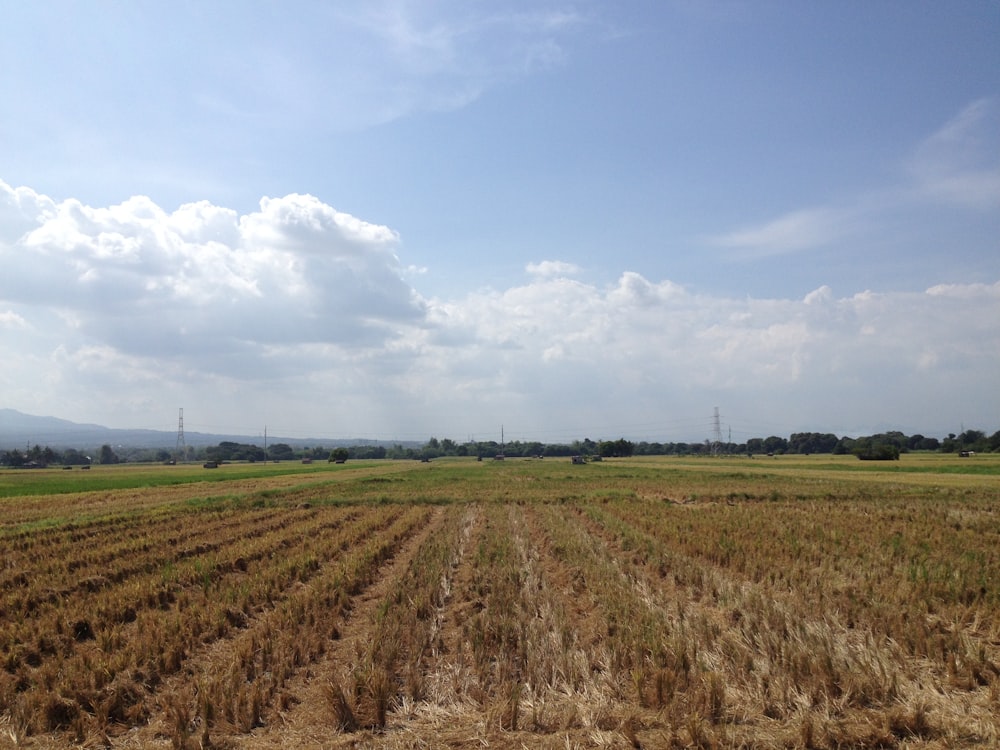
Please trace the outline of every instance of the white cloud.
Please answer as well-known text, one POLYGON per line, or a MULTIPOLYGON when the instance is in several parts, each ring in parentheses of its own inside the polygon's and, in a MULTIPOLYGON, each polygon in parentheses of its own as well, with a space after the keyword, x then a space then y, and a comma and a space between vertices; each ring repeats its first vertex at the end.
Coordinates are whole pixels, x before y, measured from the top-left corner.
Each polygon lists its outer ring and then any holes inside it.
POLYGON ((988 298, 992 296, 996 296, 1000 291, 1000 284, 988 284, 974 283, 972 284, 941 284, 933 286, 927 289, 927 294, 933 296, 963 298, 969 299, 976 298, 988 298))
POLYGON ((0 238, 0 242, 15 242, 26 232, 35 227, 39 218, 53 211, 54 205, 51 200, 37 194, 29 188, 23 187, 13 188, 0 181, 0 238))
POLYGON ((713 238, 713 244, 740 251, 741 257, 760 258, 816 248, 831 244, 842 236, 845 222, 845 213, 842 209, 826 208, 812 208, 794 211, 758 226, 747 227, 713 238))
POLYGON ((913 427, 928 430, 927 420, 939 424, 956 405, 948 390, 958 383, 973 384, 984 404, 998 406, 990 383, 1000 360, 1000 332, 982 321, 963 328, 963 317, 996 321, 1000 306, 996 287, 982 287, 962 305, 942 304, 940 293, 865 293, 839 299, 825 286, 799 299, 733 299, 690 294, 671 282, 654 283, 628 272, 614 284, 604 289, 574 281, 541 279, 503 292, 473 295, 452 305, 451 315, 470 332, 458 351, 428 339, 414 355, 413 366, 426 382, 461 383, 461 389, 452 388, 448 410, 477 412, 488 406, 533 420, 531 412, 519 402, 528 401, 539 411, 586 424, 619 424, 642 421, 644 412, 637 404, 652 403, 665 421, 678 412, 708 411, 711 398, 723 398, 733 410, 763 421, 779 420, 802 429, 835 429, 837 425, 908 421, 913 427), (691 404, 690 394, 700 394, 701 404, 691 404))
POLYGON ((804 297, 803 302, 807 305, 819 305, 829 303, 834 299, 832 289, 825 285, 809 293, 804 297))
POLYGON ((852 243, 881 244, 886 231, 899 232, 899 228, 891 226, 893 212, 907 208, 907 221, 913 220, 910 211, 924 211, 927 203, 957 205, 977 210, 1000 211, 1000 109, 991 98, 972 102, 937 131, 916 146, 905 165, 905 182, 858 194, 829 204, 791 210, 775 218, 710 237, 709 244, 728 249, 734 258, 745 260, 837 247, 843 249, 852 243))
POLYGON ((24 329, 28 327, 27 323, 23 317, 11 310, 9 310, 0 312, 0 328, 17 329, 24 329))
POLYGON ((606 285, 581 282, 575 265, 560 261, 529 263, 526 284, 428 300, 405 281, 398 236, 390 228, 344 214, 309 195, 262 199, 260 210, 244 215, 202 202, 167 212, 141 196, 107 208, 60 202, 0 183, 0 264, 0 355, 5 363, 2 390, 14 408, 100 423, 160 427, 180 405, 215 431, 241 431, 269 420, 274 429, 298 435, 424 438, 431 433, 463 438, 504 422, 528 437, 549 440, 610 436, 691 439, 691 416, 708 415, 715 404, 750 432, 803 429, 841 430, 847 425, 887 425, 931 432, 956 420, 1000 413, 995 377, 1000 368, 1000 284, 940 284, 919 292, 864 292, 840 298, 826 285, 797 298, 738 298, 700 293, 628 270, 606 285))
MULTIPOLYGON (((0 298, 26 306, 46 306, 64 311, 76 320, 79 334, 134 354, 174 352, 179 357, 192 348, 234 353, 245 349, 244 340, 352 343, 363 339, 377 341, 395 335, 394 327, 424 315, 424 303, 402 279, 402 269, 394 252, 399 240, 391 230, 334 210, 312 196, 293 195, 261 201, 261 210, 238 218, 235 212, 205 203, 186 205, 169 214, 143 196, 108 208, 93 208, 72 200, 57 204, 29 192, 18 221, 35 225, 25 232, 0 230, 5 240, 0 249, 7 272, 0 281, 0 298)), ((0 194, 8 197, 26 191, 0 183, 0 194)))
POLYGON ((575 276, 579 274, 581 270, 578 265, 568 262, 547 260, 537 263, 529 263, 526 267, 526 272, 532 276, 543 277, 575 276))
POLYGON ((336 89, 336 95, 325 98, 315 114, 334 127, 360 127, 387 122, 418 112, 455 110, 470 104, 490 88, 538 70, 562 65, 566 58, 564 42, 571 33, 590 21, 576 12, 539 7, 526 12, 506 12, 464 4, 436 6, 369 1, 358 9, 338 7, 328 10, 330 37, 314 43, 324 45, 323 56, 334 76, 299 65, 313 90, 336 89))
POLYGON ((1000 129, 1000 109, 994 99, 981 99, 971 103, 920 145, 908 166, 920 194, 931 199, 982 210, 1000 211, 1000 152, 997 148, 1000 129))

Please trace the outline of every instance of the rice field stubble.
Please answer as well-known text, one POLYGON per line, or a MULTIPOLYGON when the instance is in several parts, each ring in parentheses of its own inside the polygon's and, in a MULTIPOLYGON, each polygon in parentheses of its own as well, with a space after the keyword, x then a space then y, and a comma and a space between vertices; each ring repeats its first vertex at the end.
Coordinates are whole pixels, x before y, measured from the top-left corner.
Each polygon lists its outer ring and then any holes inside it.
POLYGON ((600 747, 913 748, 994 747, 1000 736, 1000 457, 909 456, 878 466, 827 456, 756 459, 622 459, 574 467, 567 459, 356 463, 338 467, 223 467, 208 480, 185 467, 93 469, 79 487, 44 472, 5 472, 0 482, 0 747, 346 747, 600 747))

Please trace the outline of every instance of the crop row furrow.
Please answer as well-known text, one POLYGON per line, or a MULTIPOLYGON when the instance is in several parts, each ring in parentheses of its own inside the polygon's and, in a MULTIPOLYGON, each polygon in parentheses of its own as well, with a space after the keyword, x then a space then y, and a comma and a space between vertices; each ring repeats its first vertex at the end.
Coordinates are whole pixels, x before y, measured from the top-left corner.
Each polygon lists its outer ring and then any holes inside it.
POLYGON ((379 519, 378 531, 353 545, 337 559, 326 563, 312 580, 292 590, 272 608, 258 616, 233 638, 221 643, 202 659, 194 678, 203 686, 196 702, 183 693, 167 699, 167 716, 185 712, 192 716, 200 710, 204 736, 216 725, 243 733, 263 724, 272 704, 281 693, 282 706, 290 697, 284 692, 288 682, 298 670, 317 661, 340 635, 343 620, 353 607, 352 600, 376 580, 382 566, 394 557, 408 540, 427 525, 431 512, 428 508, 396 508, 374 512, 379 519))
POLYGON ((535 609, 525 590, 527 577, 523 561, 514 540, 515 530, 513 526, 516 511, 503 504, 490 503, 483 506, 483 523, 481 533, 466 559, 472 573, 464 581, 464 590, 457 592, 467 606, 460 611, 461 647, 456 656, 461 669, 454 672, 465 677, 458 685, 481 707, 488 730, 515 731, 521 719, 520 708, 522 691, 529 678, 531 656, 529 652, 528 623, 535 615, 535 609))
MULTIPOLYGON (((553 556, 575 569, 581 588, 603 612, 607 622, 606 647, 609 661, 600 667, 620 675, 668 670, 682 674, 685 681, 691 677, 695 659, 685 640, 679 636, 677 624, 682 619, 676 605, 653 606, 633 585, 633 571, 629 565, 623 565, 606 541, 586 526, 578 514, 567 515, 561 508, 541 507, 538 512, 551 542, 553 556)), ((619 698, 624 700, 629 686, 622 686, 619 698)))
MULTIPOLYGON (((235 569, 244 572, 250 560, 258 559, 290 545, 302 534, 314 531, 315 513, 291 521, 287 518, 258 527, 255 516, 245 517, 239 527, 227 525, 230 537, 220 542, 213 538, 219 530, 211 523, 205 531, 196 530, 189 546, 179 549, 170 543, 176 536, 148 547, 147 554, 118 559, 119 566, 105 569, 102 574, 82 578, 60 590, 35 586, 25 592, 14 592, 5 597, 8 612, 23 612, 25 623, 60 616, 60 612, 74 609, 74 600, 79 599, 91 602, 91 611, 107 622, 122 622, 134 619, 136 611, 148 607, 165 607, 174 599, 177 590, 194 582, 207 587, 216 577, 235 569), (119 587, 120 583, 128 583, 126 588, 119 587)), ((8 641, 19 636, 13 629, 8 635, 8 641)), ((326 523, 341 524, 345 519, 336 518, 326 523)), ((198 529, 198 523, 191 523, 192 528, 198 529)))
POLYGON ((520 722, 535 732, 547 733, 573 728, 589 731, 592 736, 610 744, 615 743, 617 730, 624 728, 627 739, 637 746, 631 707, 618 700, 617 676, 605 667, 611 658, 606 646, 608 622, 602 611, 588 596, 582 581, 575 578, 573 569, 554 555, 537 506, 528 506, 511 513, 511 535, 523 569, 522 601, 527 660, 520 712, 531 719, 520 722))
MULTIPOLYGON (((102 622, 96 629, 87 618, 68 624, 57 616, 45 623, 53 630, 36 630, 20 634, 4 661, 18 694, 42 690, 58 675, 70 694, 83 695, 103 690, 120 673, 134 673, 142 677, 139 682, 155 685, 165 676, 178 670, 194 646, 245 626, 256 606, 271 606, 285 597, 294 583, 308 581, 327 561, 342 555, 344 550, 382 530, 391 520, 374 513, 360 514, 355 510, 331 509, 332 518, 298 529, 299 546, 275 545, 273 553, 259 556, 259 564, 226 579, 207 577, 198 582, 196 559, 183 579, 159 586, 156 596, 143 590, 142 580, 127 582, 120 586, 93 593, 88 605, 81 602, 70 611, 115 612, 124 607, 129 613, 119 621, 102 622), (162 609, 130 608, 129 602, 145 597, 154 599, 162 609), (112 596, 120 596, 126 603, 108 603, 112 596), (356 519, 344 526, 343 518, 356 519)), ((35 716, 32 722, 45 727, 61 720, 35 716)), ((72 697, 68 700, 93 708, 93 704, 72 697)), ((210 576, 208 564, 202 570, 210 576)))
MULTIPOLYGON (((832 611, 818 616, 815 603, 806 592, 752 582, 711 560, 692 558, 660 540, 675 519, 672 514, 652 514, 647 507, 628 504, 588 506, 580 517, 588 519, 588 532, 602 538, 623 568, 629 568, 633 586, 657 608, 678 607, 679 633, 698 646, 693 654, 698 670, 707 677, 713 722, 738 714, 761 715, 798 724, 809 732, 818 707, 830 721, 850 725, 867 722, 901 700, 917 701, 941 688, 926 689, 937 682, 943 670, 926 670, 926 664, 906 657, 896 644, 875 631, 858 625, 849 627, 832 611), (664 576, 672 577, 676 586, 665 585, 664 576)), ((848 730, 829 732, 837 741, 847 745, 859 739, 848 730)), ((667 710, 675 711, 684 705, 673 701, 667 710)), ((925 716, 928 733, 936 731, 925 716)))
MULTIPOLYGON (((1000 635, 1000 621, 982 630, 973 623, 990 623, 991 602, 1000 592, 990 575, 1000 576, 1000 551, 979 549, 975 540, 941 540, 941 544, 961 544, 966 553, 940 571, 933 562, 930 544, 903 539, 896 531, 900 511, 891 504, 863 514, 828 502, 822 511, 830 526, 815 524, 813 516, 794 506, 779 514, 765 514, 752 505, 721 506, 685 515, 682 527, 675 512, 639 512, 627 505, 611 506, 604 510, 639 533, 623 533, 623 543, 646 557, 651 538, 659 541, 658 560, 666 560, 665 545, 669 545, 669 566, 675 571, 718 570, 767 591, 768 597, 792 608, 806 604, 807 613, 819 607, 833 615, 840 625, 898 645, 907 657, 937 661, 953 681, 969 684, 988 684, 994 675, 1000 675, 1000 651, 990 644, 1000 635), (811 550, 804 561, 801 548, 811 550), (928 608, 921 612, 916 602, 928 608)), ((923 505, 907 511, 908 526, 925 525, 941 535, 941 526, 923 505)))
POLYGON ((443 517, 433 535, 428 535, 416 551, 405 570, 372 609, 367 622, 358 623, 368 634, 367 642, 343 672, 332 680, 329 698, 339 726, 344 729, 385 726, 387 710, 405 699, 414 702, 424 700, 427 690, 424 668, 431 655, 441 651, 440 635, 442 611, 451 591, 454 574, 461 556, 461 544, 478 510, 476 506, 452 506, 439 511, 443 517))
MULTIPOLYGON (((120 580, 130 576, 130 569, 140 569, 154 563, 148 561, 172 555, 191 556, 204 553, 206 545, 219 544, 213 540, 263 534, 288 523, 287 517, 276 517, 277 511, 272 510, 249 516, 244 512, 237 515, 230 511, 220 517, 193 516, 143 523, 138 521, 121 529, 107 528, 102 535, 91 537, 86 547, 65 541, 62 547, 52 548, 44 560, 36 564, 24 559, 9 588, 30 586, 45 593, 42 598, 67 595, 75 588, 89 588, 101 579, 120 580), (65 579, 72 573, 77 582, 66 584, 65 579), (31 569, 31 576, 23 571, 31 569), (124 566, 116 570, 115 564, 124 566)), ((28 598, 21 605, 29 610, 36 604, 28 598)), ((16 566, 17 560, 10 560, 9 565, 16 566)), ((6 591, 8 587, 0 585, 0 591, 6 591)))

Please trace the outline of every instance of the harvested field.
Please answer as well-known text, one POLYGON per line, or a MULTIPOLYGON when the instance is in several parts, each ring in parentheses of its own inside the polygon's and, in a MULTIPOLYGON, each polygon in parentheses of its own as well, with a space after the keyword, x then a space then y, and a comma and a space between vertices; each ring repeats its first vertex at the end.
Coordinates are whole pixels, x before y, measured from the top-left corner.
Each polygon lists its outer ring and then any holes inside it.
POLYGON ((574 467, 568 460, 381 462, 289 469, 239 467, 239 478, 209 481, 183 467, 133 469, 102 477, 96 466, 76 490, 44 472, 5 472, 0 481, 0 747, 225 748, 682 748, 920 748, 997 747, 1000 737, 1000 460, 907 456, 900 462, 875 468, 852 459, 623 459, 574 467))

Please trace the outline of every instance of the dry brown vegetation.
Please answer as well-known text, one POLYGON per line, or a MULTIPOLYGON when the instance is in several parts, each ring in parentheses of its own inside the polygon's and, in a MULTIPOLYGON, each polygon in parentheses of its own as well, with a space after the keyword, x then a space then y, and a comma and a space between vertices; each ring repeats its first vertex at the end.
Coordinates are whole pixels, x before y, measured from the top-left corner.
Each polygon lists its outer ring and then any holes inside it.
POLYGON ((898 466, 875 470, 830 458, 782 461, 639 459, 573 466, 567 461, 380 463, 236 482, 0 499, 0 747, 277 748, 281 747, 914 748, 994 747, 1000 739, 1000 462, 907 458, 898 466))

